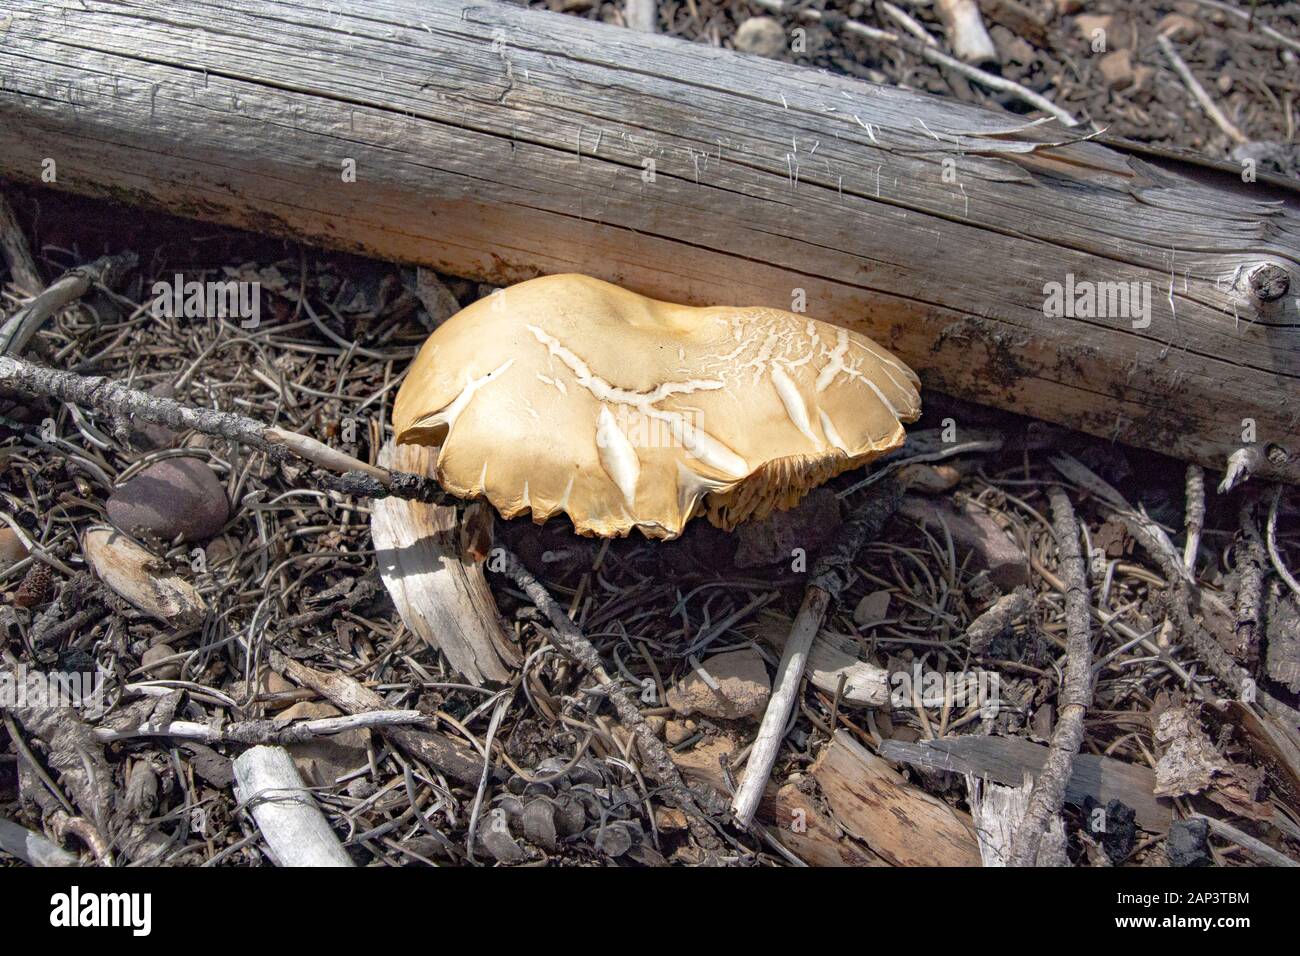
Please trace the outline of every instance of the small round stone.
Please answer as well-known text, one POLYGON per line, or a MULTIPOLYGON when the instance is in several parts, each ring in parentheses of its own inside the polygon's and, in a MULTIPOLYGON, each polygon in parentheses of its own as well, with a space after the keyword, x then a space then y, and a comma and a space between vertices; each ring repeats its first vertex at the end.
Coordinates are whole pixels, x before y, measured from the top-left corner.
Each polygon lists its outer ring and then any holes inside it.
POLYGON ((747 19, 740 26, 735 35, 734 44, 737 50, 770 58, 780 57, 786 47, 786 35, 779 22, 773 18, 760 16, 747 19))
POLYGON ((153 666, 164 660, 175 656, 177 652, 170 646, 166 644, 159 644, 146 649, 141 658, 141 664, 145 667, 152 667, 148 675, 148 679, 163 680, 177 679, 180 675, 181 669, 181 661, 170 661, 159 666, 153 666))
POLYGON ((230 515, 229 503, 221 481, 205 462, 191 457, 178 457, 163 460, 148 466, 113 492, 107 503, 108 515, 113 524, 128 534, 151 536, 170 542, 179 535, 187 542, 209 538, 223 527, 230 515))

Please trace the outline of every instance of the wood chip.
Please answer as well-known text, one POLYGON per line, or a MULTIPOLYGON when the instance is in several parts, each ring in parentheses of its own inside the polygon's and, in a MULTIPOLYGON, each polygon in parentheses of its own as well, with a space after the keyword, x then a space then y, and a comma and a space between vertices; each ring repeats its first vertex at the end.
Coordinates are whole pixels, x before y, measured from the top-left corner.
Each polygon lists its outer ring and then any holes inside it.
POLYGON ((890 865, 861 843, 849 837, 833 818, 819 807, 811 796, 792 783, 787 783, 778 789, 772 802, 773 833, 779 842, 810 866, 831 867, 887 866, 890 865))
POLYGON ((869 752, 841 729, 823 751, 811 770, 837 821, 845 830, 864 840, 873 851, 892 864, 902 866, 981 866, 979 849, 971 818, 908 782, 882 759, 869 752))
POLYGON ((134 607, 164 623, 177 627, 193 626, 201 622, 207 611, 206 603, 194 586, 169 570, 153 555, 121 532, 109 527, 99 526, 87 530, 82 538, 82 550, 97 575, 108 587, 134 607))

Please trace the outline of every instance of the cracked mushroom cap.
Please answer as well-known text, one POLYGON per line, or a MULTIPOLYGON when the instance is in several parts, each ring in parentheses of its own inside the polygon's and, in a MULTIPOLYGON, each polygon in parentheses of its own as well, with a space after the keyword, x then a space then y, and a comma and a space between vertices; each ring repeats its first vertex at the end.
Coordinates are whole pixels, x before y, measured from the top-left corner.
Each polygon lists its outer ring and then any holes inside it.
POLYGON ((393 418, 397 442, 440 446, 435 477, 450 493, 464 498, 485 497, 507 518, 530 511, 538 523, 563 510, 579 533, 620 537, 636 527, 651 538, 674 538, 700 509, 721 529, 795 505, 808 490, 901 445, 905 422, 915 421, 920 411, 917 377, 906 365, 865 336, 798 315, 770 308, 690 307, 653 300, 581 274, 532 279, 496 292, 459 312, 436 330, 421 348, 396 399, 393 418))

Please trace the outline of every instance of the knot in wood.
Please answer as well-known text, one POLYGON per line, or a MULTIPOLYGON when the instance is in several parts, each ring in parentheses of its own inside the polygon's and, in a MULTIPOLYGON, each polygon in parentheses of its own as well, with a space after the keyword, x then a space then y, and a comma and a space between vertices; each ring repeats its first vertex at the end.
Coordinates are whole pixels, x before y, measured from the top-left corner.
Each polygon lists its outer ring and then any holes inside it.
POLYGON ((1286 294, 1290 286, 1290 278, 1287 272, 1281 267, 1273 263, 1265 263, 1255 268, 1248 277, 1249 286, 1253 295, 1261 302, 1274 302, 1286 294))

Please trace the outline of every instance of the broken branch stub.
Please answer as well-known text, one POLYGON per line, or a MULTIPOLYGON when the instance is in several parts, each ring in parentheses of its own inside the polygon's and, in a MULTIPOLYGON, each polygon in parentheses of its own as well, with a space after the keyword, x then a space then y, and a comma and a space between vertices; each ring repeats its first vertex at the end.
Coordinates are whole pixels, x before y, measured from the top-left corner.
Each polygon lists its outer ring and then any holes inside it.
MULTIPOLYGON (((439 649, 458 673, 474 685, 508 681, 518 660, 504 635, 495 601, 485 579, 482 564, 463 556, 456 508, 394 497, 375 500, 370 524, 380 575, 406 627, 430 646, 439 649)), ((420 445, 386 445, 380 453, 380 465, 418 474, 431 474, 436 451, 420 445)))
POLYGON ((279 746, 254 746, 234 760, 235 792, 241 804, 250 811, 269 847, 276 865, 283 867, 350 867, 354 865, 312 795, 303 782, 288 752, 279 746))

